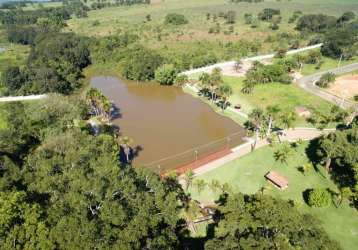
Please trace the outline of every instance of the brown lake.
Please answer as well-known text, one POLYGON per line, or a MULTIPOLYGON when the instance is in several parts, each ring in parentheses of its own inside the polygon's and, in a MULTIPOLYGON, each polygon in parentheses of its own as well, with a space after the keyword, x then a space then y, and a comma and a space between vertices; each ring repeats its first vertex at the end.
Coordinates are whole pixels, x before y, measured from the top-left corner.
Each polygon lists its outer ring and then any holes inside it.
POLYGON ((230 119, 215 112, 206 104, 199 99, 183 92, 182 88, 170 86, 162 86, 152 83, 140 83, 121 80, 115 77, 105 76, 100 76, 91 78, 91 85, 101 91, 115 106, 118 110, 118 115, 114 117, 112 123, 119 127, 120 134, 133 138, 136 157, 134 159, 134 165, 146 165, 152 168, 160 168, 167 169, 182 165, 203 155, 215 152, 226 145, 235 146, 240 144, 245 133, 243 128, 230 119))

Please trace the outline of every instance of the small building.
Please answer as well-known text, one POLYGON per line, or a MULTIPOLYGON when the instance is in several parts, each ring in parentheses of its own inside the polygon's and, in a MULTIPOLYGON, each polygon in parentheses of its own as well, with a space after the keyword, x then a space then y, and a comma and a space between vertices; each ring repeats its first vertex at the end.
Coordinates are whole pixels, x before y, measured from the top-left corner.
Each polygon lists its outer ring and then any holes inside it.
POLYGON ((279 174, 278 172, 274 171, 269 171, 265 176, 265 178, 275 185, 277 187, 282 190, 286 189, 288 186, 288 182, 287 178, 279 174))
POLYGON ((295 109, 296 113, 301 117, 308 118, 311 116, 311 111, 306 108, 307 107, 301 106, 297 106, 295 109))

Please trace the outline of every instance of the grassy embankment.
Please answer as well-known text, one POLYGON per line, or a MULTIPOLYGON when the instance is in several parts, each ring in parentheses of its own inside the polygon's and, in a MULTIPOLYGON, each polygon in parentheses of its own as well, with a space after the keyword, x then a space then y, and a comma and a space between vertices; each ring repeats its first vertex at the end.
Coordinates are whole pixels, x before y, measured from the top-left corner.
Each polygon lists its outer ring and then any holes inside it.
MULTIPOLYGON (((352 208, 345 202, 340 207, 336 208, 333 204, 325 208, 312 208, 306 205, 303 196, 303 192, 308 189, 317 188, 328 188, 336 193, 338 190, 336 186, 327 175, 323 167, 318 166, 316 171, 313 169, 304 176, 297 168, 310 161, 306 153, 307 143, 302 143, 286 164, 275 161, 273 154, 276 148, 268 147, 262 148, 244 157, 237 159, 218 168, 202 175, 197 178, 209 183, 213 180, 219 180, 220 184, 227 183, 236 191, 244 193, 251 194, 259 191, 262 187, 266 187, 266 194, 276 197, 288 200, 293 200, 302 212, 310 213, 321 220, 324 228, 331 237, 339 242, 347 250, 354 249, 358 242, 358 221, 354 219, 358 215, 356 210, 352 208), (288 189, 281 191, 274 187, 265 180, 264 175, 271 170, 275 170, 287 177, 289 181, 289 185, 288 189)), ((192 187, 190 191, 193 198, 203 202, 212 202, 218 198, 220 192, 213 192, 208 186, 199 194, 196 188, 192 187)))

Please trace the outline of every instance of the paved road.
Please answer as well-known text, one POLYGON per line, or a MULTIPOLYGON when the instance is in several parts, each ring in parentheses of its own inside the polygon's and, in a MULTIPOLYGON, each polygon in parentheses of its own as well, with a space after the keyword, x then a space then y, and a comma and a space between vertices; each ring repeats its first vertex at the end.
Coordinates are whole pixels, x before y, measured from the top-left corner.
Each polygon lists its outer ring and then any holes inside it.
POLYGON ((328 92, 321 88, 317 87, 314 83, 324 74, 330 72, 338 75, 341 74, 345 74, 353 71, 358 70, 358 63, 353 63, 355 64, 352 64, 333 69, 328 70, 317 73, 309 76, 303 77, 297 80, 297 84, 302 88, 307 91, 320 97, 343 108, 347 109, 351 107, 355 107, 358 108, 356 103, 353 102, 349 100, 343 99, 340 97, 332 94, 328 92))
MULTIPOLYGON (((251 153, 251 148, 254 140, 251 140, 246 143, 232 149, 232 153, 214 161, 200 167, 194 170, 193 171, 195 176, 199 176, 222 166, 227 163, 244 156, 251 153)), ((293 129, 284 131, 284 136, 280 136, 282 141, 296 141, 300 139, 305 140, 311 140, 329 132, 335 131, 334 129, 330 129, 320 130, 312 128, 297 128, 293 129)), ((256 149, 269 145, 266 139, 262 139, 257 142, 256 149)))
POLYGON ((28 96, 12 96, 4 97, 0 97, 0 102, 9 102, 22 101, 37 100, 42 99, 47 97, 47 95, 30 95, 28 96))
MULTIPOLYGON (((182 74, 189 75, 197 73, 207 72, 210 71, 215 68, 218 68, 234 67, 236 63, 236 61, 229 61, 225 62, 219 63, 216 64, 203 67, 186 71, 182 72, 182 74)), ((242 61, 256 61, 274 58, 275 54, 274 52, 273 54, 263 55, 247 58, 242 59, 242 61)), ((309 50, 320 48, 323 44, 318 44, 316 45, 310 46, 294 50, 291 50, 286 53, 288 54, 294 54, 309 50)))

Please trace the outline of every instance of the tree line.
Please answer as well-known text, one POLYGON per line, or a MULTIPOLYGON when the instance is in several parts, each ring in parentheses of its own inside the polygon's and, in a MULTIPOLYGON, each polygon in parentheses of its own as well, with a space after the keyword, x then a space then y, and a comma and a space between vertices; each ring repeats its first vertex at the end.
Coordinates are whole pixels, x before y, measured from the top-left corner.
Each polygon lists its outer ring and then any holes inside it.
POLYGON ((79 87, 82 76, 82 69, 90 64, 90 52, 88 46, 88 40, 70 33, 44 33, 37 36, 35 43, 32 47, 26 65, 22 66, 10 66, 5 69, 2 75, 2 81, 6 88, 7 94, 12 95, 22 95, 58 92, 56 93, 68 94, 79 87))
POLYGON ((316 14, 304 15, 299 18, 297 22, 296 29, 302 32, 313 32, 319 34, 323 34, 322 38, 317 41, 319 42, 323 42, 323 45, 321 49, 322 55, 333 58, 341 58, 347 60, 357 55, 358 38, 358 22, 356 19, 356 15, 352 12, 345 12, 343 15, 337 18, 333 16, 329 16, 322 14, 316 14))

